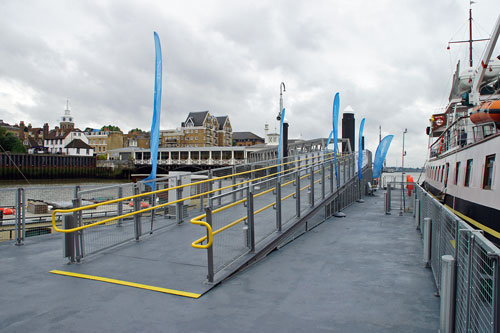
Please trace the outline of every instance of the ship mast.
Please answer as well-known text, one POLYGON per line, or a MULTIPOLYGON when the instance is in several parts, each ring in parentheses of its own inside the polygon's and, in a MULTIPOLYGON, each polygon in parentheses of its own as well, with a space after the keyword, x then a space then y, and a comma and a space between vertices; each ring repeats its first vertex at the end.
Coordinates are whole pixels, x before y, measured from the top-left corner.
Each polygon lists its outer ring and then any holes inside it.
POLYGON ((473 67, 473 58, 472 51, 473 47, 472 30, 472 5, 473 1, 470 2, 469 17, 469 66, 472 67, 473 67))
POLYGON ((471 89, 470 98, 472 105, 477 106, 480 102, 479 98, 480 94, 480 84, 482 81, 489 62, 498 38, 500 33, 500 16, 499 14, 495 25, 489 42, 487 46, 482 59, 480 63, 475 70, 471 89))
POLYGON ((474 41, 473 37, 472 26, 472 6, 475 2, 474 1, 470 1, 469 16, 469 38, 468 40, 452 41, 448 42, 448 48, 447 46, 448 51, 450 48, 450 44, 467 43, 469 44, 469 66, 473 68, 473 42, 484 41, 490 40, 488 39, 490 38, 475 39, 474 41))

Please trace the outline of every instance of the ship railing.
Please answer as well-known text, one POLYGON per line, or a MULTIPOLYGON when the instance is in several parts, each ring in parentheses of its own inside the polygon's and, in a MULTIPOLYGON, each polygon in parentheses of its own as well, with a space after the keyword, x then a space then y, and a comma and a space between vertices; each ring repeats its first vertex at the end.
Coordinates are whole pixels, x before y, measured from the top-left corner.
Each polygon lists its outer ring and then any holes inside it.
POLYGON ((460 117, 447 127, 439 137, 430 145, 430 157, 436 157, 446 153, 449 153, 471 144, 478 142, 494 134, 498 133, 498 128, 494 122, 489 122, 476 125, 472 124, 468 115, 460 117))
POLYGON ((445 331, 466 332, 498 332, 500 328, 500 249, 482 231, 473 228, 462 219, 460 213, 454 211, 449 207, 440 203, 437 199, 416 184, 415 207, 415 215, 416 227, 422 233, 424 241, 424 264, 432 270, 436 286, 441 297, 441 329, 445 331))

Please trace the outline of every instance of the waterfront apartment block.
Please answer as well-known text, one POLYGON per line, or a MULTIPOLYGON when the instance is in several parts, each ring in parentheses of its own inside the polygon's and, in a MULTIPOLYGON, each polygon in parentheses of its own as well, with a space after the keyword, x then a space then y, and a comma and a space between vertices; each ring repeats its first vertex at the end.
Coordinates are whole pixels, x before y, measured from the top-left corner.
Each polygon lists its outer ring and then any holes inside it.
POLYGON ((160 147, 168 148, 171 147, 199 147, 228 146, 232 146, 232 127, 228 116, 220 116, 218 117, 211 115, 209 111, 203 111, 199 112, 190 112, 185 121, 181 123, 181 127, 174 130, 166 130, 160 131, 160 147))

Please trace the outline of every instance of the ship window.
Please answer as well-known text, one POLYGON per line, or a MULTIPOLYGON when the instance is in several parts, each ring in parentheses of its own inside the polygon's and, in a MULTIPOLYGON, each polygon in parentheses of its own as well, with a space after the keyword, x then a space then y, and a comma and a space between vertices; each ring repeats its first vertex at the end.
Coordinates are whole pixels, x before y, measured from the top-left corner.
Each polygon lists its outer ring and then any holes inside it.
POLYGON ((455 184, 456 185, 458 184, 459 174, 460 166, 461 162, 456 162, 455 177, 454 185, 455 184))
POLYGON ((440 178, 440 182, 443 182, 444 177, 444 173, 445 167, 443 166, 439 167, 441 168, 440 178))
POLYGON ((491 189, 492 185, 493 175, 493 168, 495 159, 495 155, 490 155, 486 157, 486 161, 485 165, 483 181, 483 188, 486 189, 491 189))
POLYGON ((470 185, 471 172, 472 168, 473 161, 472 159, 468 159, 466 164, 465 177, 464 186, 469 187, 470 185))
POLYGON ((444 183, 444 187, 447 187, 448 178, 449 174, 449 163, 446 163, 446 171, 444 183))

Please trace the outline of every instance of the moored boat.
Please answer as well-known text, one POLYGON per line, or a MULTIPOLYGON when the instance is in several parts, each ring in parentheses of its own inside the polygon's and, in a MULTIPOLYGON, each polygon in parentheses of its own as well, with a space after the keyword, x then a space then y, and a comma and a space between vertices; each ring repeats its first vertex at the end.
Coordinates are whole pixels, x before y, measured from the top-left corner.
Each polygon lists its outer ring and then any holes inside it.
POLYGON ((430 135, 429 146, 429 154, 426 166, 424 187, 438 198, 458 215, 476 228, 483 230, 489 239, 500 244, 500 169, 497 165, 500 158, 500 56, 490 59, 500 31, 500 16, 499 16, 482 60, 476 68, 470 68, 464 72, 469 76, 466 81, 460 72, 460 63, 458 63, 448 104, 443 113, 433 115, 426 134, 430 135), (464 81, 470 82, 470 85, 464 85, 464 81))

